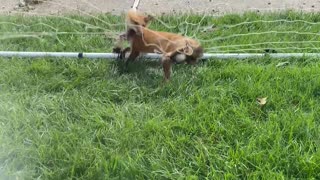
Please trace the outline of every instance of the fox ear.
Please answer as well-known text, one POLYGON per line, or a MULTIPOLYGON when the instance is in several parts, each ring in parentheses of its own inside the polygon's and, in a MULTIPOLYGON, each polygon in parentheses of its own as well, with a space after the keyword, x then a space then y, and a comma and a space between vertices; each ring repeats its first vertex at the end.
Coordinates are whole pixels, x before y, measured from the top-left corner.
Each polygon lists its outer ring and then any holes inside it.
POLYGON ((139 25, 139 23, 138 22, 133 20, 132 23, 135 25, 139 25))
POLYGON ((153 16, 149 15, 148 16, 144 18, 144 21, 147 23, 153 20, 155 18, 153 16))

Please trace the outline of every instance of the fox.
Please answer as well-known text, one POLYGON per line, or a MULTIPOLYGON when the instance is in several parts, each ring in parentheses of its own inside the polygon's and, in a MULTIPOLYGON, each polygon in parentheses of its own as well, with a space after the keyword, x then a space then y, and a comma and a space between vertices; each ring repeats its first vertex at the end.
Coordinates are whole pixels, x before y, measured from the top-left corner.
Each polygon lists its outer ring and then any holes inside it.
POLYGON ((155 53, 162 54, 161 61, 162 66, 164 74, 164 80, 165 82, 169 81, 171 75, 172 63, 185 63, 193 65, 197 63, 199 59, 203 56, 204 49, 199 42, 193 39, 177 34, 168 32, 158 31, 152 30, 147 27, 152 19, 153 21, 153 16, 146 16, 139 12, 135 9, 130 9, 127 14, 126 19, 126 26, 127 30, 124 36, 130 42, 130 46, 120 51, 120 58, 124 58, 125 54, 130 51, 129 57, 126 61, 126 67, 129 62, 135 61, 138 56, 142 53, 155 53))

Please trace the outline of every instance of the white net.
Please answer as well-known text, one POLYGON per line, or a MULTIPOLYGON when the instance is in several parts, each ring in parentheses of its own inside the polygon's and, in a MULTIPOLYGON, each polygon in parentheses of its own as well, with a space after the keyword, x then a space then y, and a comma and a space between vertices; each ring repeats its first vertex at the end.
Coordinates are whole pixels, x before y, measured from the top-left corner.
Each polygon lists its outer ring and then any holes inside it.
MULTIPOLYGON (((271 51, 278 52, 319 52, 320 39, 319 35, 320 23, 320 14, 309 12, 317 10, 317 1, 311 1, 307 4, 299 1, 278 1, 262 2, 256 0, 248 2, 238 1, 209 1, 200 0, 180 1, 145 1, 141 0, 139 10, 156 16, 156 20, 151 23, 151 29, 178 33, 195 38, 203 44, 206 53, 250 53, 271 51), (303 10, 310 13, 294 11, 277 11, 290 9, 303 10), (242 13, 248 10, 252 12, 242 13)), ((126 1, 80 0, 76 1, 66 0, 46 0, 42 2, 33 3, 29 0, 17 8, 13 7, 20 1, 4 4, 0 21, 0 40, 6 42, 0 46, 0 50, 5 51, 9 50, 30 51, 75 51, 98 52, 111 52, 115 40, 125 29, 123 15, 119 15, 132 7, 133 1, 126 1), (6 16, 9 11, 16 16, 6 16)))

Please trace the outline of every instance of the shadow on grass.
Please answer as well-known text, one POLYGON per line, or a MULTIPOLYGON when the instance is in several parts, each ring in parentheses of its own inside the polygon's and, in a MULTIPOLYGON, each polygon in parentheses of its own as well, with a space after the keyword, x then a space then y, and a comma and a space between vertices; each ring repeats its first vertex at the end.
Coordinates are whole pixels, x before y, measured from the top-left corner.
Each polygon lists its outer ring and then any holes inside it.
MULTIPOLYGON (((164 75, 162 67, 160 60, 156 61, 148 59, 137 59, 137 60, 128 64, 128 66, 125 65, 125 61, 116 61, 114 64, 117 71, 119 75, 126 75, 136 81, 137 85, 146 87, 151 88, 156 88, 163 85, 163 81, 164 75)), ((185 64, 172 64, 172 71, 170 79, 166 86, 169 87, 179 82, 180 83, 186 79, 190 79, 192 76, 192 71, 191 67, 198 67, 206 64, 206 61, 201 60, 196 66, 185 64)))
POLYGON ((136 82, 138 86, 144 86, 148 87, 153 88, 159 87, 159 84, 162 82, 163 78, 162 69, 161 64, 157 61, 152 61, 148 59, 137 59, 136 61, 132 62, 130 62, 126 67, 126 65, 125 61, 121 60, 115 62, 114 65, 119 75, 125 75, 136 82))
POLYGON ((77 60, 69 59, 41 58, 25 61, 21 61, 17 59, 9 62, 5 61, 1 61, 4 67, 10 67, 3 76, 8 78, 2 79, 13 88, 23 91, 30 90, 39 92, 54 93, 58 93, 73 90, 85 92, 89 92, 94 95, 109 96, 110 91, 125 94, 131 94, 136 89, 142 92, 146 92, 159 93, 160 96, 167 96, 169 92, 174 92, 176 88, 189 82, 193 75, 192 69, 189 68, 188 65, 173 65, 173 71, 169 84, 163 85, 163 71, 159 61, 152 61, 149 59, 137 59, 135 62, 129 63, 128 68, 126 70, 124 61, 112 61, 101 59, 93 61, 87 59, 77 60))
POLYGON ((117 60, 115 63, 116 66, 119 73, 121 74, 130 73, 137 74, 146 73, 148 68, 157 68, 161 67, 161 63, 160 65, 159 61, 154 61, 147 59, 138 59, 133 62, 129 62, 127 67, 124 60, 117 60))

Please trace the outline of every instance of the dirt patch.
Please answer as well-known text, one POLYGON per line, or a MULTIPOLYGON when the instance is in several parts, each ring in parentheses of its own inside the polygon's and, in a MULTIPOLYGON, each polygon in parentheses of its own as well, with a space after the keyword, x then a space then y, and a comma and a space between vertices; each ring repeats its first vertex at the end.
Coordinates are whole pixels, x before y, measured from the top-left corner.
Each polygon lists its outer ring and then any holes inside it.
MULTIPOLYGON (((232 12, 256 11, 260 12, 286 10, 290 9, 311 12, 318 12, 320 9, 320 0, 268 0, 264 1, 260 0, 161 0, 163 1, 155 0, 141 0, 139 8, 142 11, 153 14, 185 12, 191 12, 216 14, 220 14, 232 12)), ((10 14, 20 12, 28 14, 48 15, 52 15, 76 13, 86 14, 89 13, 105 13, 120 14, 120 13, 128 10, 133 4, 133 0, 48 0, 42 3, 34 4, 32 8, 26 11, 16 7, 20 0, 0 0, 2 14, 10 14)))

